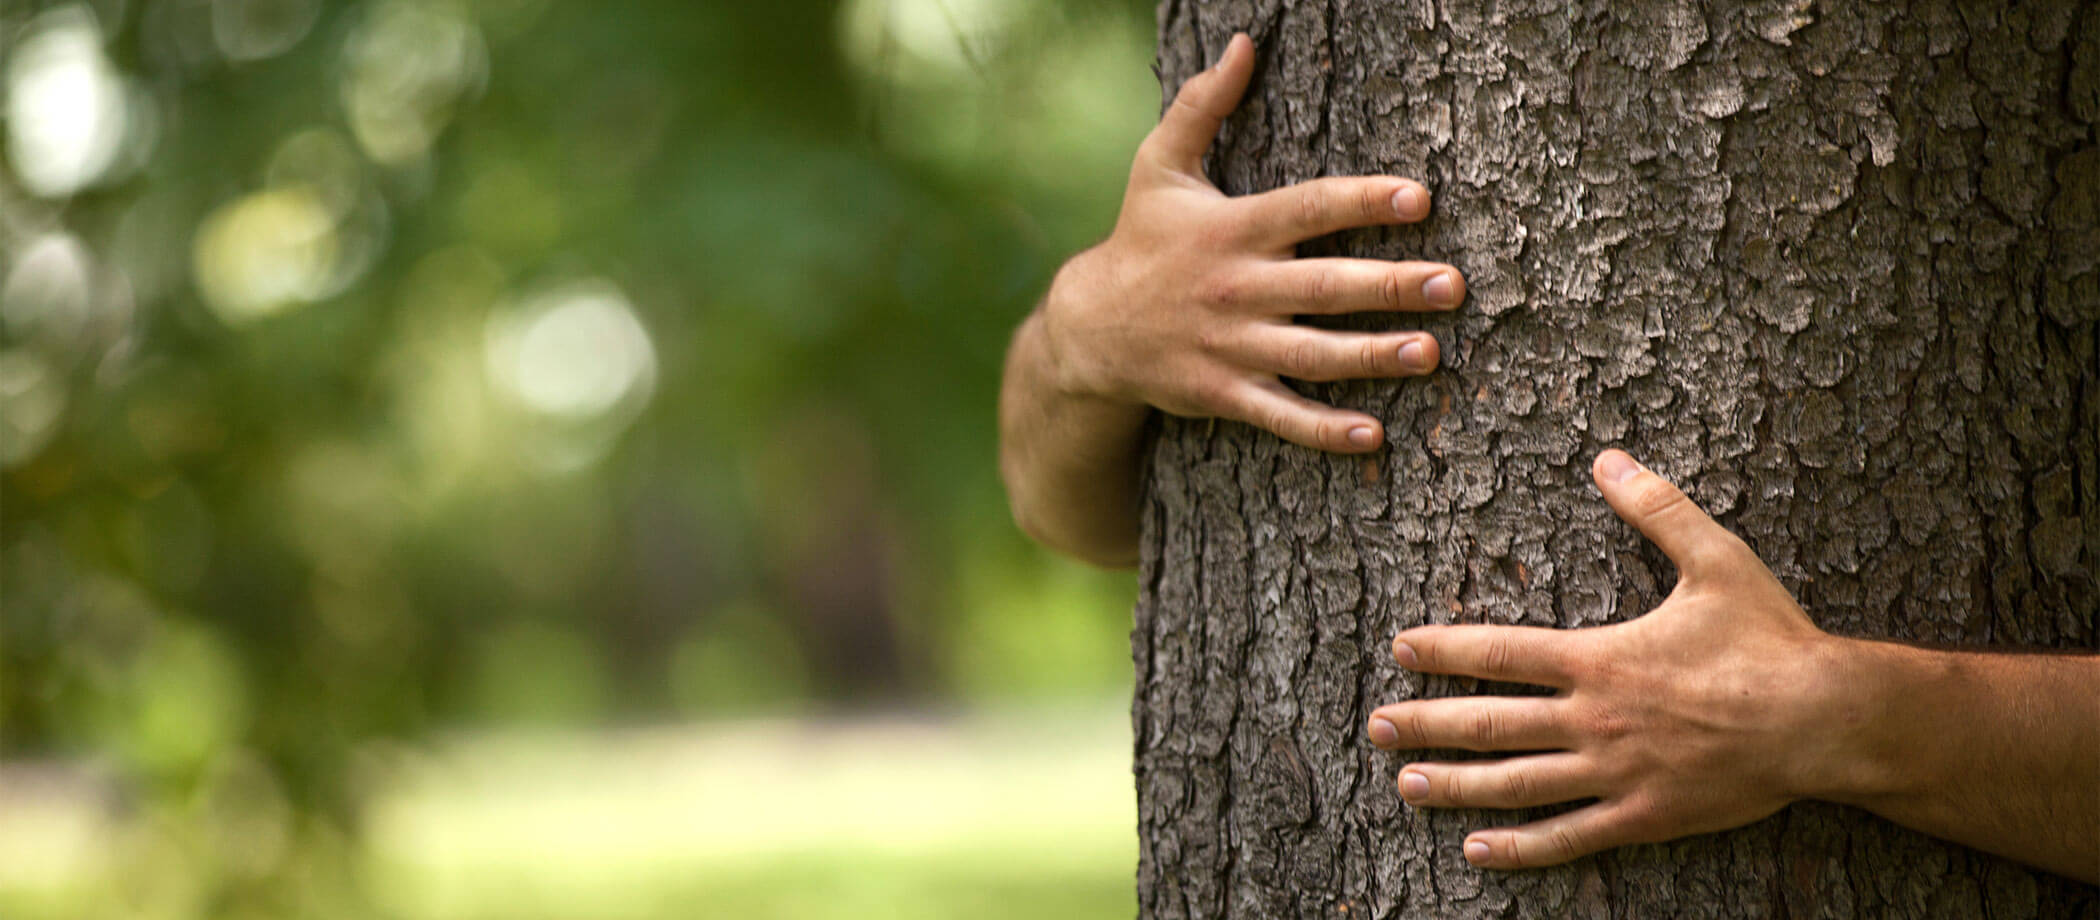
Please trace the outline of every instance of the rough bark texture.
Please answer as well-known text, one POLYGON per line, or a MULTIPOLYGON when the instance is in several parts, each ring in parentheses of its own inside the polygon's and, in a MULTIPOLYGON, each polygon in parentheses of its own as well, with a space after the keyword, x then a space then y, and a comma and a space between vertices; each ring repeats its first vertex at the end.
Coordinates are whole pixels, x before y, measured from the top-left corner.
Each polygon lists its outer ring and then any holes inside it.
MULTIPOLYGON (((1401 759, 1372 750, 1361 729, 1374 704, 1471 688, 1404 677, 1386 654, 1393 632, 1423 622, 1497 622, 1579 627, 1639 616, 1668 591, 1674 571, 1597 497, 1586 470, 1598 449, 1621 445, 1678 483, 1751 544, 1826 630, 1975 647, 2096 649, 2100 602, 2100 6, 2090 2, 1681 2, 1677 0, 1165 0, 1160 9, 1162 84, 1170 91, 1212 58, 1236 28, 1254 33, 1262 60, 1247 101, 1223 132, 1211 173, 1229 193, 1257 191, 1326 174, 1389 173, 1420 178, 1436 193, 1436 215, 1424 227, 1347 236, 1315 250, 1452 260, 1469 276, 1468 305, 1426 325, 1442 339, 1447 369, 1426 380, 1305 387, 1307 393, 1386 418, 1391 448, 1374 461, 1318 455, 1236 424, 1165 420, 1151 460, 1141 596, 1134 634, 1141 910, 1148 917, 2100 917, 2095 889, 1917 834, 1859 811, 1808 803, 1738 831, 1612 853, 1553 870, 1493 875, 1468 868, 1458 850, 1464 831, 1510 815, 1404 809, 1392 786, 1401 759)), ((1361 320, 1388 329, 1414 317, 1361 320)))

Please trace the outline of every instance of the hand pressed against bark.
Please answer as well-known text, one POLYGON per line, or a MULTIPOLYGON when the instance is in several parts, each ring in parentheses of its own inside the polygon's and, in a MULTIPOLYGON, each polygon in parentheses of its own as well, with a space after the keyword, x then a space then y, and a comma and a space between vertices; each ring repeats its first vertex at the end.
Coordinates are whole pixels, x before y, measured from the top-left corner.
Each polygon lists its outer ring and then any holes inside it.
POLYGON ((1060 271, 1041 309, 1042 333, 1058 388, 1075 396, 1151 406, 1183 416, 1219 416, 1252 423, 1307 447, 1344 452, 1369 451, 1382 442, 1382 426, 1373 416, 1331 408, 1293 393, 1278 376, 1317 381, 1423 374, 1434 368, 1439 355, 1435 338, 1422 332, 1349 333, 1295 325, 1293 315, 1451 309, 1463 299, 1464 282, 1457 270, 1440 263, 1293 257, 1296 243, 1342 229, 1420 220, 1430 211, 1429 193, 1417 182, 1389 177, 1328 178, 1241 198, 1227 198, 1204 177, 1201 160, 1225 117, 1238 105, 1254 66, 1252 42, 1236 35, 1216 65, 1186 82, 1168 112, 1137 153, 1117 225, 1107 241, 1075 257, 1060 271))
POLYGON ((1399 776, 1401 795, 1411 804, 1430 807, 1515 808, 1597 799, 1584 807, 1523 826, 1478 831, 1467 837, 1464 856, 1479 866, 1509 869, 1557 864, 1595 851, 1741 826, 1817 792, 1809 776, 1833 759, 1826 710, 1837 692, 1829 668, 1832 638, 1818 629, 1748 547, 1702 512, 1679 490, 1619 451, 1606 451, 1592 472, 1612 508, 1662 548, 1680 569, 1679 584, 1655 611, 1628 622, 1581 631, 1489 626, 1424 627, 1403 632, 1395 640, 1394 657, 1408 669, 1557 687, 1553 697, 1469 697, 1420 700, 1383 706, 1371 715, 1370 736, 1382 748, 1531 752, 1500 760, 1410 763, 1399 776))

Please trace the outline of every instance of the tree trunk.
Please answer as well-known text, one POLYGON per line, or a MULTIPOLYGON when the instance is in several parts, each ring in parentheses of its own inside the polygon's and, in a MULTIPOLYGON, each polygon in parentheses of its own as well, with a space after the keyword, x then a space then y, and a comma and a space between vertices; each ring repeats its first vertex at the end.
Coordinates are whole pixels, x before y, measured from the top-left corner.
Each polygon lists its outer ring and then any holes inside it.
MULTIPOLYGON (((1808 802, 1741 829, 1514 874, 1476 871, 1460 857, 1462 835, 1512 814, 1407 810, 1393 788, 1401 758, 1374 751, 1362 735, 1370 707, 1417 696, 1472 692, 1461 682, 1405 676, 1386 651, 1395 631, 1429 621, 1582 626, 1634 618, 1654 606, 1675 580, 1668 561, 1610 513, 1586 473, 1596 451, 1619 445, 1677 483, 1752 545, 1822 627, 1837 633, 1979 647, 2096 650, 2100 588, 2100 7, 2091 2, 1549 2, 1542 0, 1164 0, 1159 70, 1169 92, 1211 60, 1236 28, 1254 34, 1262 58, 1247 100, 1219 137, 1211 174, 1234 195, 1327 175, 1386 173, 1419 178, 1434 191, 1436 216, 1420 227, 1353 234, 1307 250, 1450 260, 1468 275, 1470 299, 1456 314, 1423 321, 1442 341, 1446 368, 1428 379, 1304 387, 1308 394, 1385 418, 1391 446, 1373 460, 1320 455, 1236 424, 1165 419, 1152 454, 1134 647, 1141 912, 1148 917, 2100 917, 2095 889, 1909 831, 1860 811, 1808 802)), ((1354 322, 1386 329, 1418 318, 1382 315, 1354 322)))

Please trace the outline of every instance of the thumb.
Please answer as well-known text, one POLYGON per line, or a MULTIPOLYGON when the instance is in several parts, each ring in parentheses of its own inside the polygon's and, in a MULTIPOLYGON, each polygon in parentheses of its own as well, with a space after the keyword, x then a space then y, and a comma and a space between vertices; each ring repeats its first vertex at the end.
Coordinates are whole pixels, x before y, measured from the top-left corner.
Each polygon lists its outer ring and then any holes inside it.
POLYGON ((1696 505, 1680 490, 1618 449, 1601 452, 1593 467, 1593 476, 1604 497, 1618 515, 1660 547, 1676 565, 1682 578, 1711 572, 1742 544, 1696 505))
POLYGON ((1141 159, 1170 170, 1194 176, 1201 176, 1203 157, 1226 117, 1238 106, 1251 77, 1254 60, 1252 40, 1244 33, 1236 33, 1214 65, 1184 82, 1159 123, 1140 148, 1141 159))

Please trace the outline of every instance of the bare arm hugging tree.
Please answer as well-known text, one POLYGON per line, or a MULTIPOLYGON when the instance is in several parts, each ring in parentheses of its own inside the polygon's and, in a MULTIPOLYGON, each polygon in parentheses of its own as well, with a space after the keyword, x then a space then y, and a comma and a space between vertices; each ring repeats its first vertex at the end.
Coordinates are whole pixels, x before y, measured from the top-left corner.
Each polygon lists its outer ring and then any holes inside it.
POLYGON ((1423 182, 1437 202, 1429 218, 1311 241, 1303 256, 1448 259, 1468 281, 1464 310, 1320 320, 1355 333, 1433 332, 1441 346, 1438 372, 1416 380, 1289 384, 1301 396, 1381 420, 1389 450, 1362 457, 1309 451, 1246 425, 1162 417, 1141 488, 1134 726, 1145 916, 1745 917, 2078 917, 2100 908, 2088 869, 2091 660, 2100 640, 2100 16, 2088 2, 1686 2, 1176 0, 1161 5, 1161 80, 1177 87, 1239 28, 1252 28, 1263 60, 1240 108, 1223 122, 1205 173, 1227 195, 1251 195, 1328 175, 1397 174, 1423 182), (1393 667, 1387 640, 1423 627, 1554 627, 1567 647, 1646 643, 1559 689, 1619 714, 1541 749, 1624 771, 1559 774, 1589 792, 1518 813, 1407 805, 1393 779, 1464 760, 1458 752, 1387 753, 1370 743, 1373 709, 1458 697, 1460 710, 1519 690, 1393 667), (1605 449, 1622 447, 1671 480, 1755 554, 1781 592, 1687 575, 1598 501, 1589 465, 1605 449), (1774 674, 1733 710, 1684 662, 1789 635, 1848 673, 1835 702, 1796 699, 1818 683, 1774 674), (1512 831, 1574 806, 1559 854, 1645 839, 1539 869, 1482 872, 1464 858, 1468 840, 1529 865, 1512 831), (1693 757, 1737 720, 1762 743, 1721 747, 1697 788, 1658 782, 1641 758, 1693 757), (1845 725, 1836 739, 1864 753, 1827 758, 1858 771, 1826 786, 1791 756, 1845 725), (1792 707, 1845 718, 1797 727, 1792 707))
POLYGON ((1552 687, 1555 696, 1472 696, 1397 703, 1373 711, 1367 734, 1381 748, 1527 752, 1490 761, 1434 761, 1411 764, 1399 774, 1399 793, 1412 806, 1503 810, 1598 800, 1524 826, 1473 831, 1463 846, 1470 863, 1514 870, 1555 864, 1609 848, 1735 828, 1808 798, 1860 806, 1911 828, 2090 882, 2100 882, 2100 656, 1967 654, 1833 636, 1819 629, 1750 549, 1672 485, 1619 451, 1606 451, 1596 463, 1596 484, 1616 512, 1665 551, 1680 573, 1675 587, 1655 610, 1628 622, 1576 631, 1510 626, 1430 626, 1405 631, 1394 640, 1394 657, 1410 670, 1552 687))
POLYGON ((1447 264, 1406 261, 1293 258, 1296 243, 1343 229, 1421 220, 1431 205, 1420 183, 1389 177, 1330 178, 1252 196, 1228 199, 1204 178, 1201 161, 1220 123, 1238 103, 1255 66, 1252 43, 1242 35, 1231 41, 1215 67, 1189 80, 1135 158, 1121 216, 1110 239, 1074 258, 1059 272, 1039 310, 1022 324, 1009 351, 1001 401, 1001 462, 1015 517, 1025 530, 1048 545, 1100 565, 1134 565, 1138 532, 1137 472, 1142 428, 1150 408, 1188 417, 1221 417, 1256 424, 1308 448, 1365 453, 1385 443, 1383 425, 1369 414, 1332 408, 1293 393, 1278 376, 1314 381, 1424 374, 1437 365, 1437 342, 1424 333, 1344 333, 1296 325, 1293 315, 1451 309, 1465 296, 1463 278, 1447 264))

